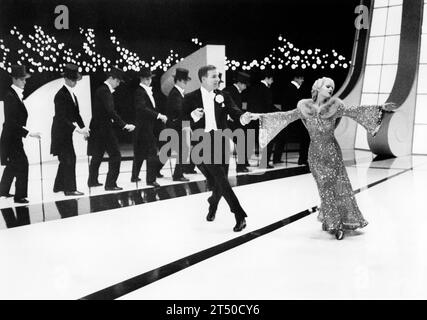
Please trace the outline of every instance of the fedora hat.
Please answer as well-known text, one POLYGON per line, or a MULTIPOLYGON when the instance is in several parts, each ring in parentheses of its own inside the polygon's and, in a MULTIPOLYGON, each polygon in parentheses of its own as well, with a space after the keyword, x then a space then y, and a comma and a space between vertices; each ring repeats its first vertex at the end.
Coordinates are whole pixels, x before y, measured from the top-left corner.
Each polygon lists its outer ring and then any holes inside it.
POLYGON ((250 83, 250 75, 244 72, 239 72, 235 75, 235 79, 234 77, 236 83, 239 82, 243 83, 247 85, 250 83))
POLYGON ((12 78, 26 78, 24 79, 31 77, 31 76, 28 72, 27 74, 26 67, 23 65, 12 65, 11 68, 11 72, 9 73, 12 78))
POLYGON ((61 74, 62 77, 69 79, 73 81, 78 81, 82 79, 82 75, 80 74, 78 70, 78 66, 74 64, 68 63, 70 64, 66 64, 62 73, 61 74))
POLYGON ((188 70, 184 68, 177 68, 174 77, 175 81, 183 80, 190 81, 191 79, 191 77, 189 77, 189 70, 188 70))
POLYGON ((138 77, 143 78, 150 78, 155 77, 155 74, 152 73, 150 68, 144 67, 142 67, 138 73, 138 77))
POLYGON ((125 73, 122 69, 115 67, 111 67, 110 71, 107 74, 107 75, 113 77, 111 78, 119 79, 119 80, 124 82, 125 80, 125 73))

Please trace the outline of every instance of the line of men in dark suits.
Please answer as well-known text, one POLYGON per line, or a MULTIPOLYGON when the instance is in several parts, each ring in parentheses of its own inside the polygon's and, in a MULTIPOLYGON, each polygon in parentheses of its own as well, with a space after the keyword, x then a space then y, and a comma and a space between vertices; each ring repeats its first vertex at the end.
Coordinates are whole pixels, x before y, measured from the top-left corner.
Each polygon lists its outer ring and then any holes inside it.
MULTIPOLYGON (((54 99, 55 109, 51 133, 51 153, 59 158, 59 164, 53 190, 67 195, 83 195, 76 188, 76 157, 73 144, 73 132, 76 131, 88 140, 88 155, 92 156, 89 166, 88 187, 102 186, 98 179, 100 165, 106 151, 109 157, 108 171, 104 186, 105 190, 119 191, 123 189, 116 184, 120 171, 121 155, 115 127, 128 132, 133 132, 134 157, 131 182, 140 182, 139 174, 144 160, 147 161, 146 183, 155 187, 159 186, 156 180, 163 165, 157 154, 158 140, 156 126, 160 124, 178 131, 181 143, 185 142, 184 135, 189 135, 189 128, 193 129, 194 123, 188 128, 182 126, 182 120, 193 120, 185 114, 185 91, 187 83, 191 80, 188 69, 177 68, 174 78, 174 86, 168 95, 167 104, 167 115, 160 113, 152 92, 151 82, 154 75, 149 68, 142 68, 138 74, 140 83, 134 93, 135 125, 124 122, 116 111, 113 94, 115 90, 125 78, 125 71, 112 67, 104 83, 96 89, 93 100, 92 118, 88 129, 80 115, 78 99, 73 90, 82 77, 76 65, 67 64, 62 74, 65 84, 56 94, 54 99)), ((16 193, 13 200, 18 203, 27 203, 28 161, 23 148, 22 138, 28 135, 40 139, 40 133, 30 133, 25 127, 28 115, 22 99, 22 92, 25 86, 26 79, 30 77, 24 66, 12 66, 11 77, 13 83, 4 100, 5 123, 0 141, 1 151, 1 163, 6 166, 0 185, 0 196, 8 197, 12 181, 16 176, 16 193)), ((226 124, 222 124, 222 118, 214 119, 220 122, 220 127, 228 127, 232 129, 246 128, 241 121, 233 119, 233 114, 243 113, 242 92, 249 86, 250 76, 243 72, 238 72, 232 85, 227 87, 222 92, 232 106, 226 124)), ((260 113, 275 111, 270 87, 273 82, 272 75, 266 73, 264 79, 253 87, 248 97, 248 111, 260 113)), ((184 173, 194 171, 194 164, 177 162, 173 176, 174 181, 188 181, 184 173)), ((216 91, 221 80, 216 69, 211 66, 201 76, 199 71, 199 81, 213 75, 214 79, 210 85, 216 91)), ((213 220, 218 200, 223 191, 216 190, 210 202, 209 221, 213 220)), ((243 159, 238 159, 237 172, 247 172, 249 164, 246 151, 243 159)), ((215 180, 209 176, 209 171, 215 170, 208 166, 198 166, 209 182, 215 185, 215 180)), ((189 154, 183 154, 185 149, 182 144, 175 149, 179 159, 191 159, 189 154)), ((294 107, 299 98, 289 98, 285 106, 294 107)), ((236 209, 240 218, 238 222, 242 225, 242 211, 236 209)), ((228 173, 228 166, 224 170, 226 177, 228 173)), ((213 125, 211 129, 216 130, 217 126, 213 125)), ((267 154, 270 159, 271 148, 267 154)))

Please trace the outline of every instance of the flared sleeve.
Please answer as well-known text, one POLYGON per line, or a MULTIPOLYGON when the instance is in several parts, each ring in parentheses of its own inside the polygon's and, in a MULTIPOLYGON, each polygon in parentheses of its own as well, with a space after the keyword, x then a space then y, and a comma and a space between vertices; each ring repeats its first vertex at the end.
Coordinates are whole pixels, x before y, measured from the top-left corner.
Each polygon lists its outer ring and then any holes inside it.
POLYGON ((293 122, 301 118, 301 114, 300 110, 296 108, 290 111, 284 112, 277 112, 262 114, 260 114, 259 121, 259 147, 263 148, 282 130, 288 125, 293 122))
POLYGON ((382 120, 384 114, 383 105, 371 105, 351 106, 347 106, 341 105, 338 107, 337 114, 338 117, 345 116, 350 118, 354 120, 361 125, 373 136, 377 133, 381 125, 382 120))

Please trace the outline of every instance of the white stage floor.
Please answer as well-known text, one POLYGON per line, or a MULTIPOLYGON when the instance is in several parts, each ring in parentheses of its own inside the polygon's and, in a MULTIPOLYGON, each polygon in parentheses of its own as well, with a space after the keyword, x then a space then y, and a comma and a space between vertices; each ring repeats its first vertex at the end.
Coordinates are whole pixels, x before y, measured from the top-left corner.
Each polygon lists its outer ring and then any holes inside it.
POLYGON ((235 221, 223 199, 219 205, 216 221, 206 222, 208 192, 201 193, 90 214, 7 229, 0 229, 0 299, 66 299, 93 298, 95 293, 114 285, 98 297, 126 299, 274 299, 427 299, 427 234, 424 230, 427 223, 424 200, 427 189, 427 156, 414 156, 371 162, 372 154, 356 151, 356 162, 347 168, 354 190, 359 189, 356 197, 360 208, 369 224, 366 228, 348 235, 341 241, 335 240, 334 236, 322 231, 315 213, 290 222, 271 232, 261 231, 266 227, 317 205, 320 201, 311 173, 233 187, 248 215, 246 228, 240 234, 232 231, 235 221), (210 249, 218 245, 218 253, 210 249), (124 292, 115 296, 112 292, 124 292))

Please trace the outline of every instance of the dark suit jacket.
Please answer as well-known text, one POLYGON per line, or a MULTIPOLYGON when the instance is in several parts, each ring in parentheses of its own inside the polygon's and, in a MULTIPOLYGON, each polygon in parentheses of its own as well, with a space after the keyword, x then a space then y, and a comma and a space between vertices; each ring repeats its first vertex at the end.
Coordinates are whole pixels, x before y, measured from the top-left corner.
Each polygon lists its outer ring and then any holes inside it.
MULTIPOLYGON (((228 93, 234 102, 237 107, 244 112, 243 110, 242 101, 242 95, 236 87, 235 85, 231 85, 224 88, 224 91, 228 93)), ((246 127, 241 125, 240 121, 229 121, 229 127, 233 130, 237 129, 238 128, 244 128, 246 127)))
MULTIPOLYGON (((300 93, 300 89, 297 89, 295 85, 290 82, 288 82, 284 90, 283 95, 282 110, 287 111, 292 110, 296 108, 298 103, 301 99, 300 93)), ((298 120, 288 125, 288 127, 283 131, 283 135, 289 140, 289 139, 293 140, 298 141, 300 137, 304 134, 306 134, 306 130, 301 120, 298 120)))
POLYGON ((88 154, 92 155, 94 149, 94 145, 97 143, 97 139, 108 139, 113 133, 113 123, 120 128, 123 128, 126 124, 117 113, 115 109, 113 95, 106 84, 102 84, 95 92, 94 102, 92 109, 92 118, 90 124, 90 134, 88 146, 88 154))
POLYGON ((139 85, 134 94, 135 118, 135 123, 136 127, 134 133, 134 151, 135 155, 143 159, 146 159, 151 156, 155 156, 157 152, 157 139, 154 131, 158 122, 157 117, 159 113, 154 107, 145 89, 140 86, 139 85))
POLYGON ((74 96, 77 102, 75 103, 70 93, 64 85, 57 93, 54 98, 55 110, 51 132, 51 154, 56 155, 62 150, 67 149, 71 146, 72 148, 72 136, 76 126, 72 123, 76 122, 80 128, 84 128, 84 123, 80 115, 77 97, 74 96))
MULTIPOLYGON (((216 102, 214 103, 215 109, 215 116, 217 128, 223 130, 228 128, 227 119, 227 115, 230 115, 233 120, 240 122, 240 117, 243 113, 235 104, 228 93, 220 90, 216 90, 215 93, 223 95, 224 99, 223 106, 216 102)), ((192 130, 201 129, 205 129, 205 115, 199 121, 195 122, 194 121, 191 116, 191 112, 198 108, 203 108, 203 103, 201 90, 199 89, 186 95, 184 99, 183 106, 183 116, 184 120, 190 121, 191 128, 192 130)))
POLYGON ((236 87, 237 86, 231 85, 224 88, 224 91, 228 93, 231 97, 238 108, 243 111, 242 106, 242 96, 241 94, 236 87))
POLYGON ((295 109, 297 107, 297 103, 301 100, 300 93, 299 89, 293 84, 290 82, 286 84, 286 85, 283 92, 283 96, 282 111, 287 111, 295 109))
POLYGON ((168 118, 168 126, 177 130, 181 130, 182 126, 183 109, 183 102, 184 98, 176 87, 174 86, 170 92, 167 99, 166 108, 166 114, 168 118))
POLYGON ((10 88, 4 98, 4 113, 5 121, 3 125, 3 129, 0 140, 0 152, 1 164, 5 166, 8 162, 8 158, 13 154, 13 152, 19 148, 23 148, 22 138, 27 136, 28 132, 25 128, 27 122, 28 114, 24 104, 19 97, 13 88, 10 88))
POLYGON ((256 113, 266 113, 278 111, 278 109, 274 106, 273 102, 273 98, 271 89, 267 87, 264 83, 259 82, 251 88, 248 94, 248 111, 256 113))

